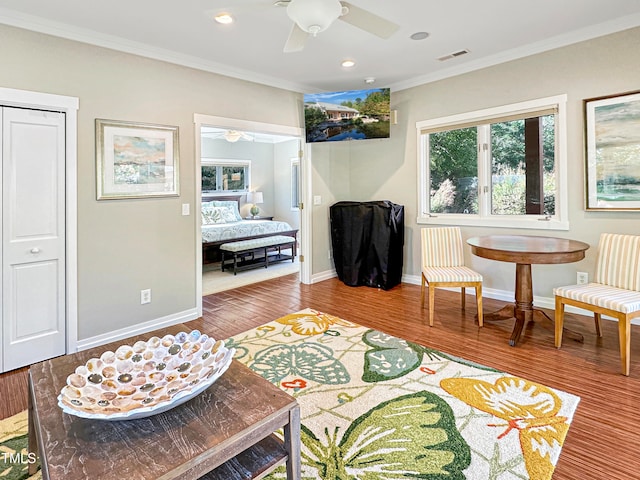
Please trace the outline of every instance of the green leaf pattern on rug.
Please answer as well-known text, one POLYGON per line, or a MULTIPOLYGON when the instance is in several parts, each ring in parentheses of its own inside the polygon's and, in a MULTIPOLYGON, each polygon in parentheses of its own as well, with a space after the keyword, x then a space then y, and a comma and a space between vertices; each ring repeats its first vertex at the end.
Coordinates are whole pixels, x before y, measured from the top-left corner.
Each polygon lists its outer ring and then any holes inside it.
POLYGON ((22 435, 10 439, 0 443, 0 478, 4 480, 20 480, 28 478, 28 464, 24 463, 11 461, 11 455, 15 455, 18 459, 26 459, 28 454, 26 449, 27 443, 27 435, 22 435))
POLYGON ((363 336, 364 343, 374 348, 365 353, 365 359, 363 377, 363 381, 371 383, 393 379, 403 376, 419 367, 422 361, 424 351, 424 347, 390 335, 374 330, 368 330, 363 336))
POLYGON ((325 428, 328 443, 324 444, 307 428, 302 425, 303 460, 305 473, 309 467, 314 471, 315 477, 326 480, 345 479, 387 480, 413 478, 425 478, 435 480, 456 480, 466 478, 462 472, 470 463, 470 449, 456 428, 454 415, 448 404, 434 393, 422 391, 383 402, 356 419, 345 432, 341 440, 337 442, 337 430, 332 437, 325 428))
MULTIPOLYGON (((527 415, 506 419, 470 404, 440 383, 467 378, 486 386, 497 385, 507 374, 380 332, 307 308, 229 339, 239 352, 237 358, 256 372, 295 396, 300 405, 302 452, 302 479, 307 480, 403 480, 418 478, 437 480, 454 479, 549 480, 540 472, 527 467, 528 460, 520 441, 524 432, 529 451, 544 443, 546 452, 552 452, 546 472, 552 472, 579 398, 565 392, 552 391, 562 400, 555 415, 535 416, 522 432, 527 415)), ((278 468, 268 479, 285 479, 284 468, 278 468)), ((473 385, 464 389, 467 395, 473 395, 473 385)), ((509 395, 504 401, 514 401, 509 395)))
POLYGON ((362 337, 364 343, 373 348, 365 352, 365 359, 363 377, 363 381, 371 383, 399 378, 411 372, 420 366, 425 354, 432 360, 439 360, 446 359, 492 372, 497 370, 472 363, 458 357, 450 356, 439 351, 374 330, 370 329, 362 337))
POLYGON ((343 364, 334 357, 333 349, 317 343, 307 342, 306 343, 290 345, 278 344, 256 353, 254 360, 250 368, 271 382, 277 384, 284 378, 288 376, 297 376, 323 384, 335 385, 349 383, 350 376, 343 364))

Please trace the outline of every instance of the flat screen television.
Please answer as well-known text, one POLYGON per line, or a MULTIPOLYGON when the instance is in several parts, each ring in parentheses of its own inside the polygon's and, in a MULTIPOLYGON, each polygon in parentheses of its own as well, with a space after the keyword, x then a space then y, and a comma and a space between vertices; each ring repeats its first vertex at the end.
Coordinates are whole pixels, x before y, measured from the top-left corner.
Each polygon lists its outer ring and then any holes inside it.
POLYGON ((377 89, 354 90, 326 93, 304 94, 305 131, 307 143, 359 140, 386 138, 390 137, 390 88, 375 88, 377 89))

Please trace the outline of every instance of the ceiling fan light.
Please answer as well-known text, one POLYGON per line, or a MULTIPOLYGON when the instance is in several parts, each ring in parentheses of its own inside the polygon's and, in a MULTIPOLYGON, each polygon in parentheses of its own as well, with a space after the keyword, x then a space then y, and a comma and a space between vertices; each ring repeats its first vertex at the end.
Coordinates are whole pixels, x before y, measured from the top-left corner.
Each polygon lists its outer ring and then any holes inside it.
POLYGON ((339 0, 292 0, 287 7, 287 14, 302 30, 315 36, 316 34, 321 32, 328 28, 342 13, 342 6, 339 0))
POLYGON ((242 136, 242 133, 238 131, 233 130, 229 130, 224 133, 224 138, 229 142, 234 143, 238 141, 242 136))
POLYGON ((233 23, 234 20, 230 13, 220 13, 214 17, 214 19, 217 23, 224 24, 229 24, 233 23))

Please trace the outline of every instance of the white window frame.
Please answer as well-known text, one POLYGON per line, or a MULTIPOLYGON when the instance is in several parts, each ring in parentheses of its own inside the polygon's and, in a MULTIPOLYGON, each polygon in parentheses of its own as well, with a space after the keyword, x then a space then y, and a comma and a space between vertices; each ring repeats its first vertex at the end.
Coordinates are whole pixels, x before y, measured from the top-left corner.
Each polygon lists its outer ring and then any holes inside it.
POLYGON ((554 96, 439 118, 416 122, 418 162, 418 224, 428 224, 461 225, 548 230, 569 230, 568 210, 567 147, 567 94, 554 96), (426 130, 447 127, 455 129, 457 125, 488 122, 495 118, 544 110, 550 108, 556 109, 555 161, 556 169, 556 185, 555 212, 554 216, 536 215, 491 215, 490 210, 491 176, 490 164, 478 158, 478 175, 479 215, 464 214, 430 214, 429 209, 429 187, 430 183, 428 134, 422 133, 426 130))
POLYGON ((291 196, 290 201, 291 211, 299 211, 300 195, 300 159, 295 157, 291 159, 290 176, 291 192, 291 196), (297 198, 298 199, 294 198, 294 192, 298 193, 297 198), (297 171, 297 175, 294 175, 294 171, 298 170, 297 171))
POLYGON ((228 167, 237 167, 241 166, 247 168, 247 173, 245 177, 245 188, 237 190, 216 190, 208 193, 215 194, 244 193, 248 192, 250 190, 251 182, 251 160, 218 159, 214 158, 201 158, 201 166, 228 167))

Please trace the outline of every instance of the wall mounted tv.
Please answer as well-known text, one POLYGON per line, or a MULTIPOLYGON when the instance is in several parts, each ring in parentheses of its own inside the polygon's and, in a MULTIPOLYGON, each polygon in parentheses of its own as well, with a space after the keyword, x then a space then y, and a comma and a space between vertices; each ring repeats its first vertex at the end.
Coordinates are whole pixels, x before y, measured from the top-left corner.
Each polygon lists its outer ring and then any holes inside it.
POLYGON ((328 93, 304 94, 305 131, 307 143, 386 138, 390 137, 390 88, 378 88, 377 89, 355 90, 328 93))

